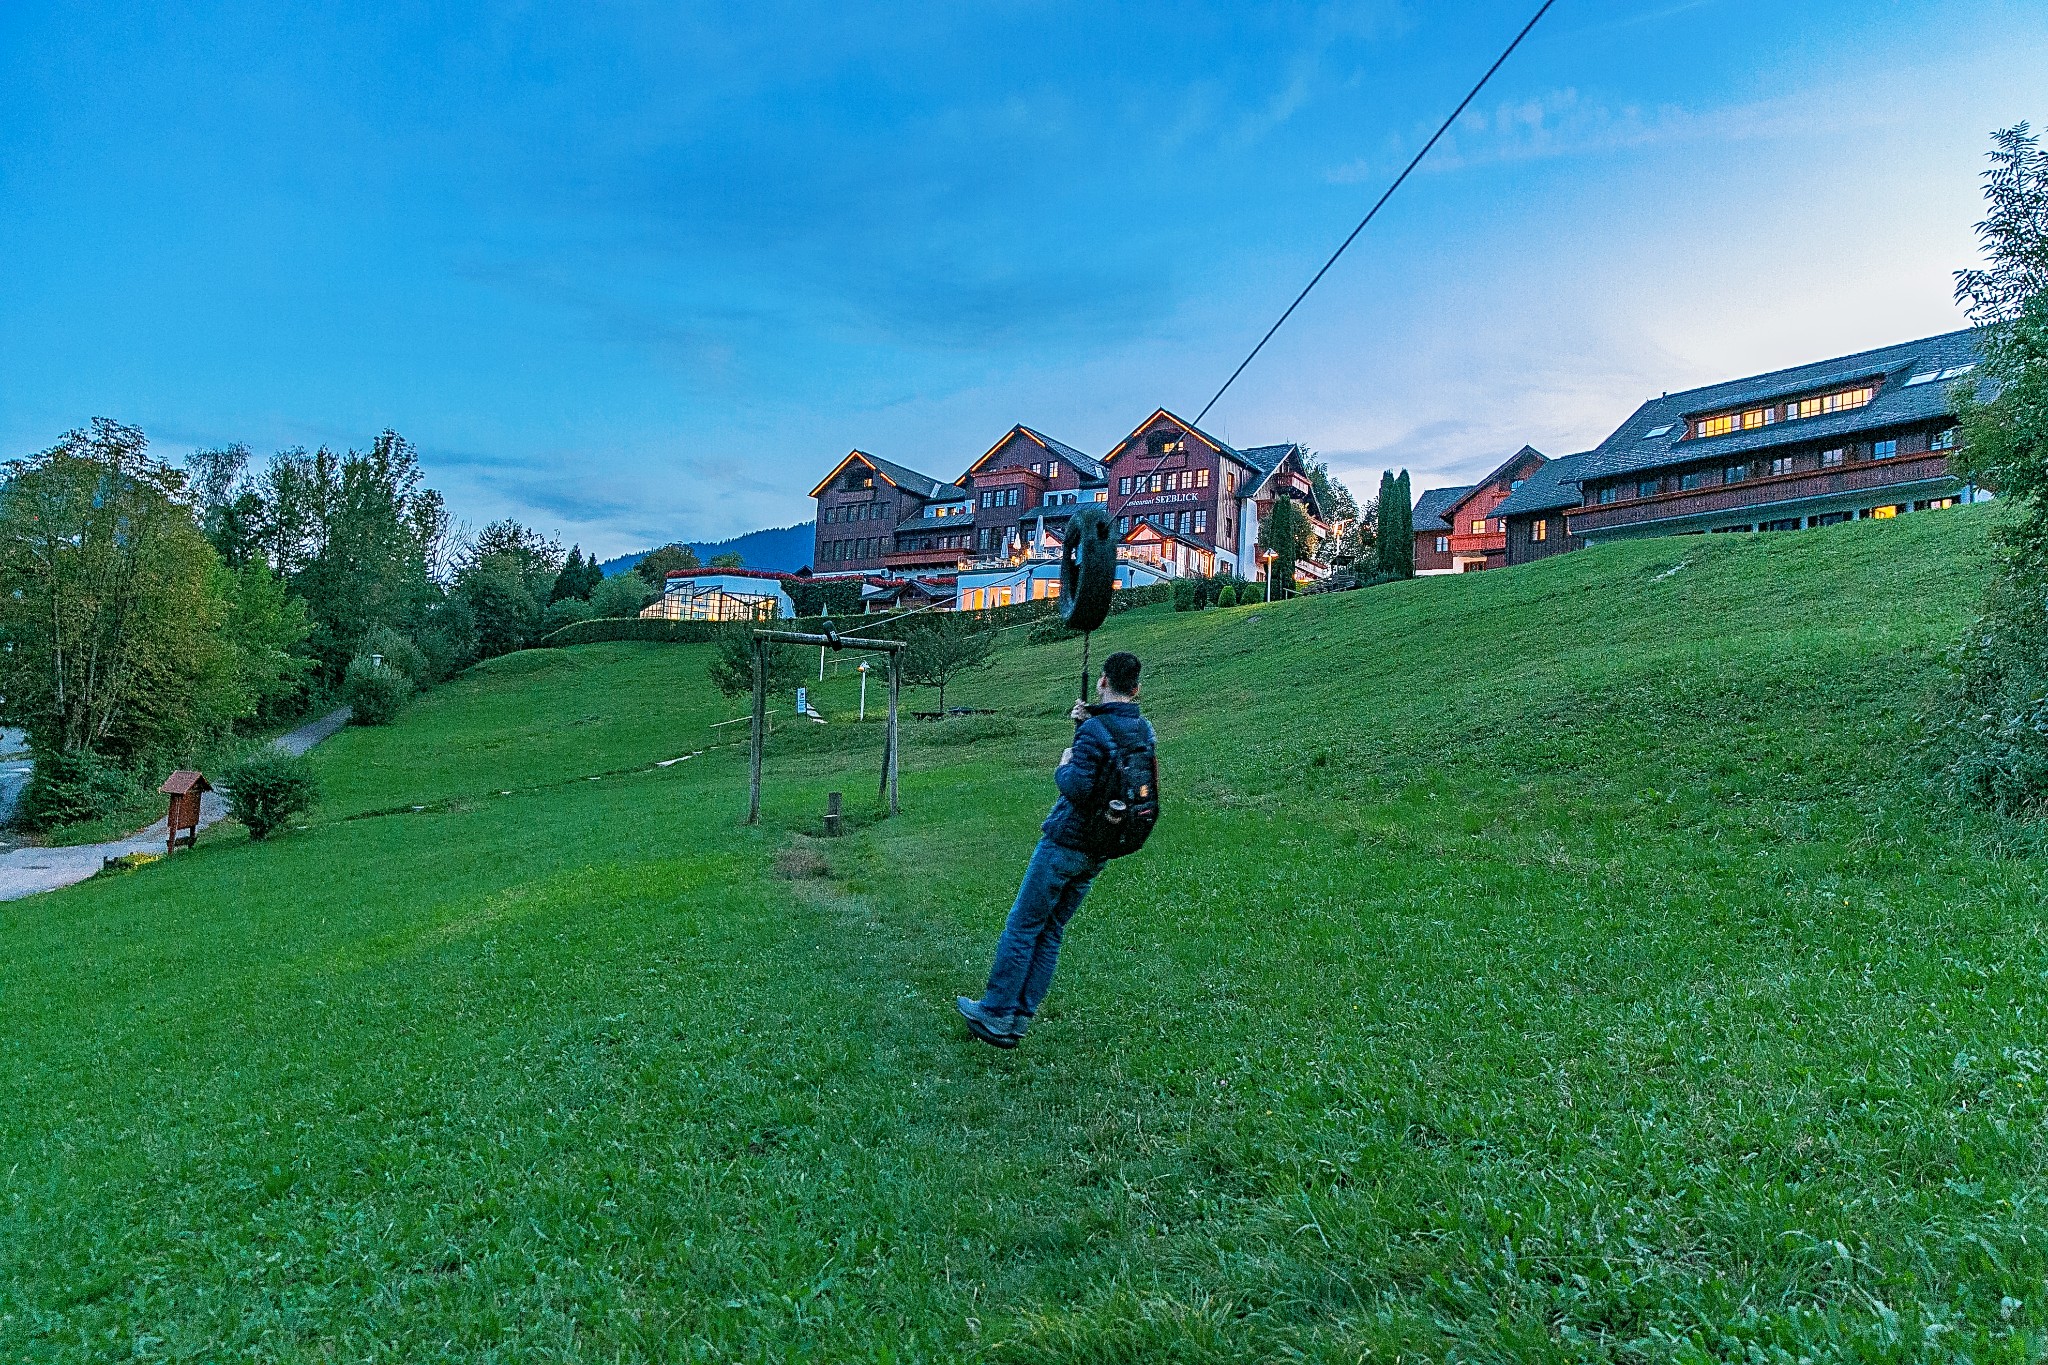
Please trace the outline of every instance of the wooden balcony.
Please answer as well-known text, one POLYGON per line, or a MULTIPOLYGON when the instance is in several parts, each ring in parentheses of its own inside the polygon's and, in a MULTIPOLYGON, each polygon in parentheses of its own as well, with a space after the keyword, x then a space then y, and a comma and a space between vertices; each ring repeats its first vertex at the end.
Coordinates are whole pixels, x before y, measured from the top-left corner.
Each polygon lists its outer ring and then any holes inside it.
POLYGON ((1752 512, 1764 518, 1775 505, 1863 492, 1881 493, 1885 490, 1941 481, 1949 477, 1947 452, 1933 452, 1880 461, 1863 461, 1830 469, 1808 470, 1689 491, 1672 492, 1603 505, 1583 506, 1566 510, 1571 535, 1595 534, 1655 522, 1711 516, 1729 512, 1752 512))

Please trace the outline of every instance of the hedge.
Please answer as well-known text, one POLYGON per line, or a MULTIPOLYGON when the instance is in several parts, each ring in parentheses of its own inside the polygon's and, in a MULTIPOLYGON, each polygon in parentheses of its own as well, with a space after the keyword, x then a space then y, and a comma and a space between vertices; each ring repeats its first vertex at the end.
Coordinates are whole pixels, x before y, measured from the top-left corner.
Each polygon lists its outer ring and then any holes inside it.
MULTIPOLYGON (((631 617, 593 619, 566 625, 540 639, 539 647, 557 647, 615 641, 634 641, 687 644, 716 642, 723 630, 740 623, 631 617)), ((995 627, 1011 626, 1056 614, 1056 599, 1039 599, 960 614, 976 616, 995 627)), ((1111 615, 1172 600, 1171 582, 1139 588, 1122 589, 1112 594, 1111 615)), ((900 638, 900 618, 867 623, 867 616, 833 617, 833 627, 842 635, 900 638)), ((763 627, 802 633, 820 633, 825 618, 807 617, 760 623, 763 627)))

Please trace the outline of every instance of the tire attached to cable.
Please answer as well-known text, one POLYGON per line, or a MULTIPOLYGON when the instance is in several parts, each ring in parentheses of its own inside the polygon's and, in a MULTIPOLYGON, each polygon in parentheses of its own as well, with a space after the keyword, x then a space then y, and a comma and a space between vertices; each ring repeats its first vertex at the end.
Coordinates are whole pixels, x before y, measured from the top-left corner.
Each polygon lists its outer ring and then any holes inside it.
POLYGON ((1088 633, 1100 627, 1108 615, 1115 584, 1117 549, 1113 523, 1106 508, 1097 503, 1080 506, 1068 520, 1062 546, 1059 612, 1068 628, 1088 633))

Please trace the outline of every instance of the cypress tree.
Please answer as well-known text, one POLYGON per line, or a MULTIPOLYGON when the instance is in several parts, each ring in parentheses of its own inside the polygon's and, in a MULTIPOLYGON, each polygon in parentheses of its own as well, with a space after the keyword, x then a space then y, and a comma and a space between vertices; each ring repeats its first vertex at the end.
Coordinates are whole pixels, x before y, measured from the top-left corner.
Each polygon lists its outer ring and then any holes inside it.
POLYGON ((1397 504, 1400 532, 1395 548, 1397 559, 1395 571, 1406 579, 1415 576, 1414 549, 1413 501, 1409 471, 1403 469, 1396 480, 1397 504))
POLYGON ((1394 474, 1391 470, 1383 472, 1379 487, 1375 555, 1375 568, 1382 574, 1397 573, 1394 548, 1399 542, 1399 520, 1398 497, 1394 474))

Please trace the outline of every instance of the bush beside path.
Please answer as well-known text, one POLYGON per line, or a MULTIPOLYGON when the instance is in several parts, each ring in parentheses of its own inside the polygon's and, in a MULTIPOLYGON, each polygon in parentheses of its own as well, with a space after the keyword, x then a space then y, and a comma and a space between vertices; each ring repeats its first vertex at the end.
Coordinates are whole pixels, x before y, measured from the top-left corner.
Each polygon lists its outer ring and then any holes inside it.
MULTIPOLYGON (((71 885, 99 873, 107 859, 164 851, 167 832, 166 820, 161 818, 136 833, 119 840, 65 847, 21 847, 0 854, 0 900, 12 900, 71 885)), ((350 708, 343 706, 278 737, 272 744, 288 753, 300 756, 347 725, 350 708)), ((203 830, 226 816, 227 802, 221 792, 213 791, 202 796, 199 826, 203 830)))

